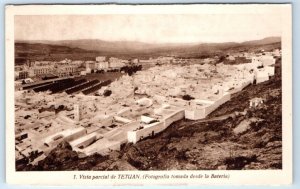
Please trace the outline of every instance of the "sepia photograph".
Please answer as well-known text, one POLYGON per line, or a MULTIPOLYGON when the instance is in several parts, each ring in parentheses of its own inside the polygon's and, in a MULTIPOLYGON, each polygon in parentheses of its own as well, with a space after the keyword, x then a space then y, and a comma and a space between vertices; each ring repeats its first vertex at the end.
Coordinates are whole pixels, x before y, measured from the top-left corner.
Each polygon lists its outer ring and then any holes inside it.
MULTIPOLYGON (((75 14, 71 11, 65 14, 59 11, 69 10, 78 6, 41 6, 29 6, 9 7, 13 10, 25 10, 23 15, 17 11, 10 16, 13 20, 10 24, 11 37, 6 40, 10 47, 10 71, 7 81, 12 88, 9 119, 12 124, 8 125, 12 144, 7 143, 7 149, 12 157, 13 172, 18 173, 73 171, 99 171, 106 173, 114 172, 157 171, 224 171, 229 170, 284 171, 284 143, 290 149, 291 115, 291 99, 284 104, 289 95, 291 71, 291 25, 286 20, 290 15, 290 5, 207 5, 209 10, 197 13, 197 5, 181 5, 186 12, 180 12, 180 4, 172 13, 154 10, 161 5, 136 7, 117 5, 101 5, 111 10, 119 9, 128 11, 116 13, 109 11, 75 14), (46 12, 33 12, 41 7, 47 7, 46 12), (284 138, 284 130, 288 133, 284 138), (54 10, 51 14, 47 10, 54 10)), ((126 174, 123 179, 156 179, 154 174, 126 174)), ((218 178, 229 179, 230 174, 210 174, 210 178, 218 178)), ((88 179, 81 175, 74 175, 74 179, 88 179)), ((94 6, 92 10, 97 10, 99 6, 94 6)), ((292 151, 287 151, 288 159, 292 151)), ((124 176, 117 175, 120 180, 124 176)))

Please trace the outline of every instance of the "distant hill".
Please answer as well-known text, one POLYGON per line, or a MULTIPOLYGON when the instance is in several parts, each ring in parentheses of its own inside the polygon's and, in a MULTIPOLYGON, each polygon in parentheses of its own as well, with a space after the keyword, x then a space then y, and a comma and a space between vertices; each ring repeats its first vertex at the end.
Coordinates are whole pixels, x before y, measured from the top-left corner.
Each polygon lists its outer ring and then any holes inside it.
POLYGON ((281 42, 281 38, 279 37, 269 37, 267 38, 262 39, 260 40, 256 40, 248 41, 241 43, 244 45, 261 45, 270 44, 274 43, 281 42))
POLYGON ((75 60, 87 60, 94 59, 97 55, 98 57, 98 52, 94 51, 90 51, 78 48, 73 48, 65 46, 39 43, 34 43, 16 42, 15 45, 15 64, 18 65, 23 64, 28 60, 62 60, 66 58, 72 59, 75 60))
POLYGON ((173 56, 190 58, 188 57, 200 57, 204 55, 211 55, 230 52, 233 51, 244 51, 248 50, 253 51, 265 48, 281 48, 281 37, 269 37, 260 40, 256 40, 239 43, 232 42, 224 43, 198 43, 174 44, 170 43, 164 44, 154 44, 131 41, 108 41, 89 39, 72 40, 52 41, 15 41, 15 47, 16 63, 20 63, 26 59, 44 59, 51 60, 68 58, 73 59, 93 59, 97 56, 103 55, 104 56, 112 56, 124 58, 131 58, 135 57, 140 58, 145 58, 161 56, 173 56))

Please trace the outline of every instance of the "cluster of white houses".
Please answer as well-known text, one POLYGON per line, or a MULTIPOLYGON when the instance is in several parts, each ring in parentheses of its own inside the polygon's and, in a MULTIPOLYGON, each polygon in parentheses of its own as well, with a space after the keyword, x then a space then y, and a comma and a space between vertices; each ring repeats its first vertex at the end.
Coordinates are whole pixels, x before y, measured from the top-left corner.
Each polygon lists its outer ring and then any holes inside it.
POLYGON ((77 73, 79 69, 83 62, 84 61, 72 61, 67 59, 58 62, 54 61, 31 61, 33 62, 28 61, 25 65, 15 66, 15 78, 16 80, 36 77, 43 77, 49 75, 54 75, 59 77, 63 77, 68 76, 71 74, 77 73))
MULTIPOLYGON (((259 58, 257 57, 250 63, 237 65, 235 66, 240 73, 236 75, 232 80, 224 82, 214 86, 210 92, 215 92, 213 93, 207 94, 206 98, 202 99, 185 100, 181 98, 174 98, 162 97, 158 95, 152 95, 152 98, 144 98, 136 100, 136 103, 142 106, 151 107, 153 101, 161 105, 153 109, 150 114, 142 115, 138 119, 130 120, 125 114, 132 109, 126 107, 113 116, 108 116, 107 119, 111 121, 107 125, 111 124, 118 119, 122 124, 121 129, 116 127, 115 132, 122 133, 123 131, 123 138, 118 135, 113 134, 114 137, 107 138, 102 136, 97 138, 94 134, 90 134, 90 137, 86 136, 85 140, 79 139, 83 143, 71 142, 71 144, 76 144, 73 149, 86 155, 89 155, 96 152, 101 153, 105 153, 110 150, 120 149, 122 143, 130 142, 135 143, 142 139, 156 134, 164 130, 174 122, 183 119, 196 120, 203 119, 212 112, 218 108, 218 107, 231 99, 231 94, 238 92, 250 84, 264 82, 274 75, 274 69, 275 59, 263 57, 259 58), (90 145, 91 137, 98 140, 97 142, 90 145), (99 144, 105 143, 104 147, 99 144), (117 136, 121 138, 118 139, 114 138, 117 136), (110 140, 114 142, 109 143, 110 140)), ((225 66, 221 64, 219 67, 225 68, 225 66)))
POLYGON ((43 77, 48 75, 52 75, 60 77, 63 77, 77 75, 83 75, 94 71, 101 70, 105 71, 113 69, 119 69, 124 66, 131 64, 138 64, 138 59, 126 60, 121 59, 113 57, 108 58, 103 56, 98 56, 95 61, 84 61, 78 60, 74 61, 67 59, 60 61, 28 61, 25 65, 15 66, 15 80, 37 77, 43 77))
POLYGON ((37 78, 46 76, 51 75, 59 77, 63 77, 79 75, 83 75, 98 71, 120 70, 122 67, 140 64, 148 64, 152 65, 173 63, 177 60, 177 62, 181 62, 181 59, 177 59, 173 57, 166 57, 150 58, 146 60, 142 60, 135 58, 129 60, 112 57, 99 56, 95 58, 95 61, 91 60, 86 61, 80 60, 71 60, 67 59, 60 61, 27 61, 27 63, 23 65, 19 65, 15 66, 15 80, 30 78, 37 78))
MULTIPOLYGON (((47 131, 46 137, 39 139, 43 141, 42 145, 37 147, 43 154, 32 163, 34 163, 46 156, 49 151, 62 141, 67 141, 75 151, 84 156, 90 155, 94 153, 105 154, 112 150, 119 150, 122 144, 129 142, 135 143, 142 139, 156 134, 164 130, 174 122, 183 119, 195 120, 204 119, 221 105, 230 100, 232 94, 242 90, 248 85, 266 81, 275 74, 274 64, 276 59, 271 55, 267 54, 253 56, 250 63, 234 65, 225 65, 222 63, 215 65, 203 64, 205 65, 194 65, 182 66, 166 65, 153 67, 143 71, 138 72, 132 76, 124 76, 110 84, 108 87, 113 93, 108 97, 101 97, 78 95, 71 99, 73 104, 73 110, 71 118, 66 112, 61 113, 53 120, 51 120, 52 128, 55 122, 59 131, 54 132, 47 131), (60 124, 62 124, 67 128, 61 129, 60 124), (79 105, 80 100, 84 100, 79 105)), ((88 72, 95 69, 119 68, 129 63, 123 60, 112 58, 108 60, 104 57, 97 57, 95 62, 85 62, 86 66, 85 71, 88 72)), ((18 147, 18 157, 28 156, 23 151, 29 151, 24 147, 18 147)), ((29 132, 22 133, 17 137, 24 136, 21 140, 26 144, 27 137, 29 132)), ((53 98, 53 102, 58 103, 58 98, 53 98)), ((46 125, 50 124, 43 118, 46 125)), ((172 59, 165 60, 171 63, 172 59)), ((41 134, 44 130, 38 130, 41 134)), ((135 64, 140 61, 134 60, 135 64)))

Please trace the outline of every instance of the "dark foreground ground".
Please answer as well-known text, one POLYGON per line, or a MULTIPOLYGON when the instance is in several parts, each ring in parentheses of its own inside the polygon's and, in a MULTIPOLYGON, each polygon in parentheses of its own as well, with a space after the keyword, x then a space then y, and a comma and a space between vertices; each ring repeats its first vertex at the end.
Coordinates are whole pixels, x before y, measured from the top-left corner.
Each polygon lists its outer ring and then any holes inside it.
POLYGON ((266 82, 256 85, 252 85, 240 92, 235 94, 232 99, 212 113, 206 121, 202 122, 197 122, 184 120, 177 122, 172 125, 162 133, 152 138, 148 138, 135 144, 128 144, 122 148, 120 152, 114 151, 105 157, 97 154, 84 158, 79 158, 76 152, 72 151, 71 147, 66 143, 62 143, 50 153, 50 155, 36 166, 31 166, 17 165, 17 170, 136 170, 205 170, 228 169, 282 169, 282 119, 281 80, 274 78, 266 82), (249 109, 249 100, 256 97, 261 97, 265 99, 264 104, 259 108, 253 109, 249 109), (243 132, 235 134, 234 129, 246 120, 252 120, 252 123, 248 124, 243 132), (225 120, 223 115, 231 115, 238 112, 243 112, 247 115, 228 116, 225 120), (223 116, 223 120, 213 120, 212 118, 223 116))

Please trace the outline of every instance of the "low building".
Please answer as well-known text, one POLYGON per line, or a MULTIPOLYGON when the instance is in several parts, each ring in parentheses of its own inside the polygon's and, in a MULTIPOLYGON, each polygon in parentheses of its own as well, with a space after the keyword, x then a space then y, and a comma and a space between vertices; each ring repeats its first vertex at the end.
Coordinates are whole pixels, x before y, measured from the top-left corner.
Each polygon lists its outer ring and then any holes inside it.
POLYGON ((263 70, 256 71, 255 74, 256 83, 259 83, 264 82, 269 80, 269 72, 267 70, 263 69, 263 70))
POLYGON ((230 61, 234 61, 235 59, 235 57, 231 55, 229 55, 225 58, 230 61))
POLYGON ((270 66, 275 64, 275 58, 271 55, 263 55, 265 56, 261 56, 260 59, 264 66, 270 66))
POLYGON ((34 75, 38 76, 42 76, 48 74, 53 73, 53 66, 36 66, 32 69, 34 70, 34 75))
POLYGON ((184 118, 185 114, 184 113, 184 109, 173 106, 165 106, 164 104, 164 106, 160 108, 155 111, 156 112, 154 116, 157 116, 161 118, 159 119, 158 119, 146 116, 141 116, 141 118, 140 127, 137 128, 133 130, 127 132, 127 138, 128 142, 130 142, 135 143, 144 138, 149 136, 153 136, 163 131, 164 130, 173 123, 184 118))
POLYGON ((87 61, 85 62, 86 66, 86 73, 91 73, 93 69, 94 71, 96 68, 96 63, 93 61, 87 61))
POLYGON ((37 67, 42 66, 40 67, 45 66, 50 66, 54 64, 56 62, 50 61, 33 61, 35 62, 31 62, 30 65, 32 67, 37 67))
POLYGON ((254 56, 253 58, 252 56, 251 62, 252 64, 261 65, 262 65, 262 62, 260 58, 256 56, 254 56))
POLYGON ((55 74, 60 77, 64 77, 72 75, 77 71, 77 68, 73 66, 66 65, 64 66, 58 67, 55 72, 56 72, 55 74))
POLYGON ((95 65, 95 68, 98 70, 105 70, 109 68, 109 63, 105 61, 101 62, 97 62, 95 65))
POLYGON ((274 55, 272 56, 279 57, 281 56, 281 50, 279 49, 274 49, 272 53, 274 55))
POLYGON ((109 68, 113 69, 117 69, 122 67, 126 65, 125 62, 127 61, 118 58, 112 57, 110 57, 108 63, 109 61, 109 68))
POLYGON ((105 62, 106 61, 106 57, 104 56, 98 56, 97 58, 96 56, 96 61, 99 62, 105 62))
POLYGON ((65 141, 69 142, 79 138, 80 137, 84 135, 86 135, 86 129, 82 127, 78 127, 80 128, 69 129, 56 133, 48 137, 44 140, 44 145, 52 148, 57 146, 60 142, 65 141))
POLYGON ((138 64, 139 63, 139 59, 135 58, 133 60, 132 58, 130 62, 133 64, 138 64))
POLYGON ((166 64, 173 63, 175 59, 173 58, 175 57, 158 57, 157 59, 157 63, 160 64, 166 64))
POLYGON ((33 83, 34 81, 30 78, 26 78, 22 81, 26 84, 33 83))

